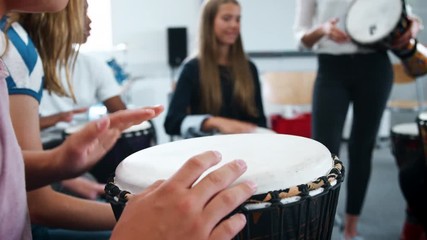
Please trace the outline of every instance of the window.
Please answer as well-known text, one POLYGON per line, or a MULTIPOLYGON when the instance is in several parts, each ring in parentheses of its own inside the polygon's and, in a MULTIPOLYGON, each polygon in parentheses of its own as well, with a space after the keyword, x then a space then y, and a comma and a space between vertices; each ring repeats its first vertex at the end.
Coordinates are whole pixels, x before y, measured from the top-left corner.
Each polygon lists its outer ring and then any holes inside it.
POLYGON ((112 48, 112 31, 111 8, 111 0, 88 0, 89 7, 88 10, 88 14, 92 21, 91 26, 91 34, 88 39, 87 43, 83 44, 81 47, 81 51, 97 51, 95 52, 108 50, 112 48))

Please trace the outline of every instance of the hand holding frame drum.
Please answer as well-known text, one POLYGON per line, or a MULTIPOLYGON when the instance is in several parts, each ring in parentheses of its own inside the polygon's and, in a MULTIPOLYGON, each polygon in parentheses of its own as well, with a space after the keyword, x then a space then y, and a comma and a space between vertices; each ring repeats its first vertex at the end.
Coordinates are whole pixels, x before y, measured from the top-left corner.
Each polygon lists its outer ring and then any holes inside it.
POLYGON ((393 53, 401 59, 407 73, 414 77, 421 76, 427 74, 427 48, 417 42, 415 37, 420 29, 420 22, 415 18, 407 15, 405 0, 378 0, 374 1, 368 0, 358 0, 353 2, 347 14, 345 25, 349 35, 354 42, 362 46, 383 50, 392 49, 393 53))

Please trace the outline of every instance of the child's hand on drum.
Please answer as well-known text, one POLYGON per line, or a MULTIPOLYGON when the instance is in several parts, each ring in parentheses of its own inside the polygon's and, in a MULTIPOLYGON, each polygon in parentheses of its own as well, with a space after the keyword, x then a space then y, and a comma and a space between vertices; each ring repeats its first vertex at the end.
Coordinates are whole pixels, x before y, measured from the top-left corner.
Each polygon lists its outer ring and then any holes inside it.
POLYGON ((208 132, 214 130, 216 130, 223 134, 227 134, 246 133, 252 132, 258 127, 254 124, 238 120, 221 117, 211 117, 206 120, 203 124, 202 130, 208 132))
POLYGON ((221 158, 219 153, 211 151, 193 157, 173 176, 168 180, 156 183, 156 185, 129 200, 112 234, 112 239, 132 239, 137 238, 152 239, 195 239, 199 240, 210 239, 231 239, 245 226, 246 220, 243 215, 237 214, 225 219, 224 218, 252 195, 256 189, 255 184, 248 182, 229 187, 232 183, 246 171, 247 167, 243 161, 239 160, 233 161, 210 173, 197 183, 193 185, 206 170, 220 162, 221 158))
POLYGON ((99 120, 88 123, 84 128, 66 138, 63 144, 52 150, 52 157, 55 163, 52 167, 56 170, 50 176, 55 180, 61 180, 69 178, 76 177, 90 169, 115 143, 122 131, 134 125, 153 118, 159 115, 163 110, 163 106, 156 106, 141 109, 125 110, 118 111, 109 115, 99 120))

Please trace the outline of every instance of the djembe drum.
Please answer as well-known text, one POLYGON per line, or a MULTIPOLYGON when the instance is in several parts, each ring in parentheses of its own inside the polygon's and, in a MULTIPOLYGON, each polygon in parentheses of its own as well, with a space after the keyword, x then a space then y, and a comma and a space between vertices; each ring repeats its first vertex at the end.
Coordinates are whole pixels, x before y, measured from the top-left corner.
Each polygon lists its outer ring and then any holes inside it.
POLYGON ((423 151, 417 123, 413 122, 414 123, 403 123, 397 124, 392 127, 390 137, 391 135, 391 145, 392 153, 395 157, 396 163, 400 170, 404 165, 410 164, 414 161, 418 160, 418 158, 423 157, 423 151))
MULTIPOLYGON (((109 178, 113 175, 116 168, 122 160, 133 153, 138 151, 152 146, 156 144, 155 132, 154 127, 149 121, 145 121, 141 123, 127 128, 123 131, 120 137, 114 145, 106 154, 89 172, 101 183, 106 183, 109 178)), ((65 129, 63 134, 65 139, 69 135, 81 129, 85 125, 78 125, 65 129)))
POLYGON ((408 216, 405 227, 408 227, 408 230, 402 233, 411 233, 410 239, 425 239, 427 232, 427 204, 426 206, 427 198, 427 144, 427 112, 422 112, 417 117, 417 123, 419 131, 421 148, 422 152, 421 156, 406 164, 399 172, 399 183, 403 194, 408 205, 408 211, 407 209, 408 216), (425 238, 422 238, 423 234, 425 238))
POLYGON ((123 160, 117 168, 115 177, 106 187, 107 200, 111 203, 117 219, 126 205, 126 195, 141 192, 158 179, 167 179, 191 157, 202 152, 210 150, 216 150, 222 153, 222 159, 221 165, 235 159, 244 159, 249 169, 236 182, 248 180, 254 181, 258 186, 256 194, 234 211, 243 213, 247 219, 247 225, 234 239, 330 239, 331 237, 340 187, 343 178, 344 170, 341 162, 327 150, 325 146, 316 141, 302 137, 279 134, 230 134, 196 138, 177 141, 148 148, 135 153, 123 160))
MULTIPOLYGON (((350 7, 345 21, 346 31, 354 42, 362 46, 378 49, 390 49, 394 40, 403 35, 410 27, 411 22, 408 17, 404 0, 356 0, 350 7)), ((427 73, 427 48, 415 39, 412 39, 408 44, 400 49, 393 49, 393 53, 400 58, 407 73, 414 77, 420 76, 427 73)))

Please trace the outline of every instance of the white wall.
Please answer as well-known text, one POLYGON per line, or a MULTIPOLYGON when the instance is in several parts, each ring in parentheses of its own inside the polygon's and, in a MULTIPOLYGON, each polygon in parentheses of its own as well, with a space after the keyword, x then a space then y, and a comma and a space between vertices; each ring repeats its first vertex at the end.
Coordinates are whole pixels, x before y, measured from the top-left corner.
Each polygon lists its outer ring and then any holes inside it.
POLYGON ((193 47, 196 32, 200 0, 166 0, 146 1, 124 0, 112 1, 112 16, 113 44, 126 43, 128 47, 128 54, 129 70, 136 75, 142 75, 150 77, 167 77, 170 75, 167 63, 167 27, 186 26, 188 30, 189 49, 193 47))

